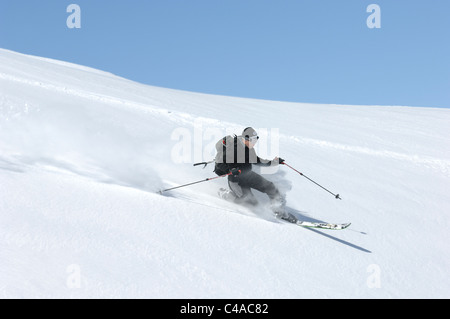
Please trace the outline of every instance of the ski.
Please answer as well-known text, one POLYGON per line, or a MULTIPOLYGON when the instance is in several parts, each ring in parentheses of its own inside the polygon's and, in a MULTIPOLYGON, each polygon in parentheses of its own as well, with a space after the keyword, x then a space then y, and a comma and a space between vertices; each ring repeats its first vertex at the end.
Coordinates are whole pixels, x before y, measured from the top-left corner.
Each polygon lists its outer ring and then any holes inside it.
POLYGON ((329 223, 320 223, 301 221, 297 221, 295 224, 302 227, 311 228, 323 229, 334 230, 342 230, 347 228, 352 224, 350 223, 337 224, 329 223))
POLYGON ((332 223, 320 222, 311 222, 298 220, 296 217, 289 213, 288 212, 286 216, 276 216, 279 218, 289 223, 295 224, 302 227, 309 228, 325 229, 332 230, 342 230, 347 228, 352 224, 350 223, 336 224, 332 223))
MULTIPOLYGON (((343 230, 349 227, 352 223, 345 223, 339 224, 323 222, 311 222, 298 220, 296 217, 289 213, 288 212, 286 216, 282 216, 275 214, 276 217, 288 223, 294 224, 303 227, 307 228, 311 228, 331 230, 343 230)), ((235 197, 231 191, 223 188, 220 188, 218 195, 223 199, 234 201, 235 197)))

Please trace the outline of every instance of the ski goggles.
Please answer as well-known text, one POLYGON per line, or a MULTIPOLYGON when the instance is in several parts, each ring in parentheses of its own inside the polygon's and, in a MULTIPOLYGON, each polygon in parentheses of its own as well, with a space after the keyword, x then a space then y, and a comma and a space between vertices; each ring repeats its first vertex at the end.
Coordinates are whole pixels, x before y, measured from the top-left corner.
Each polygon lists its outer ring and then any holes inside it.
POLYGON ((256 143, 259 139, 259 136, 254 136, 252 137, 245 137, 246 140, 252 143, 256 143))

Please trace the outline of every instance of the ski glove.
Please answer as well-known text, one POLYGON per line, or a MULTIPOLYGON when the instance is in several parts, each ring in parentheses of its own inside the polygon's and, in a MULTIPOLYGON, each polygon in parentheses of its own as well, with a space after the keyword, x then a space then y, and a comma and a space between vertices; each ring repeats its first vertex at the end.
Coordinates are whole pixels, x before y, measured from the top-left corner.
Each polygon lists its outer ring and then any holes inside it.
POLYGON ((236 176, 240 174, 241 172, 242 171, 238 168, 232 168, 234 169, 230 169, 232 170, 230 171, 233 176, 236 176))
POLYGON ((283 164, 285 161, 285 160, 281 158, 277 159, 279 160, 279 164, 283 164))

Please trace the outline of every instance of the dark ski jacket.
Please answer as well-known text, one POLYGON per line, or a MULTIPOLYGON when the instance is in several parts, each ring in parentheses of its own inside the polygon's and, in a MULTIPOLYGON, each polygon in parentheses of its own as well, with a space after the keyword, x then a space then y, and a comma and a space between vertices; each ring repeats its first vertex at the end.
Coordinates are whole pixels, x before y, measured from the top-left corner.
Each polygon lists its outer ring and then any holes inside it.
POLYGON ((254 148, 248 148, 242 141, 242 136, 237 136, 227 136, 217 142, 216 145, 217 154, 215 158, 215 168, 214 172, 219 176, 227 174, 234 168, 240 169, 242 173, 252 170, 252 165, 254 164, 264 166, 270 166, 273 161, 262 159, 257 156, 254 148))

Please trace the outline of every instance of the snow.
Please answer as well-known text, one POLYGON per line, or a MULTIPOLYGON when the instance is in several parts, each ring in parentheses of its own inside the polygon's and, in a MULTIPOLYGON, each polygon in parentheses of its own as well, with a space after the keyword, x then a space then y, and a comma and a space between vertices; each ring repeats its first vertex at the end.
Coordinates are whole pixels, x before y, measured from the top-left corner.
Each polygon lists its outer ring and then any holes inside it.
POLYGON ((147 86, 100 71, 59 61, 29 56, 0 48, 0 298, 450 298, 449 210, 450 206, 450 142, 448 133, 450 110, 433 108, 327 105, 277 102, 209 95, 147 86), (223 178, 160 194, 161 189, 213 177, 212 168, 193 167, 192 162, 212 160, 214 143, 225 134, 239 133, 249 125, 260 131, 259 156, 271 159, 278 155, 303 173, 341 196, 340 201, 286 167, 279 167, 265 176, 287 193, 288 211, 306 221, 353 222, 349 229, 338 231, 307 229, 281 222, 270 214, 265 196, 257 194, 261 204, 256 208, 241 207, 217 198, 217 190, 227 184, 223 178))

